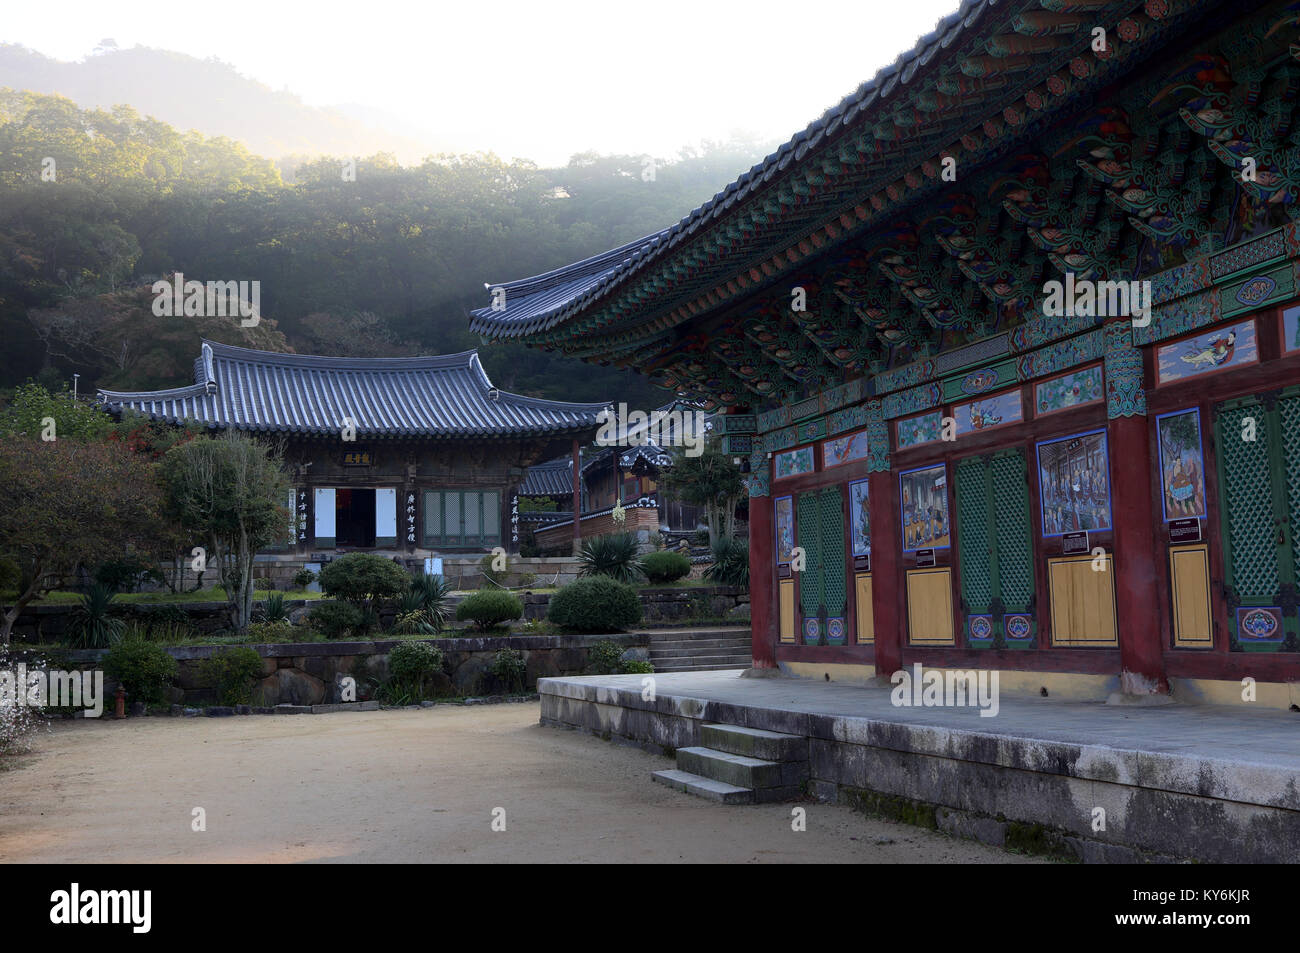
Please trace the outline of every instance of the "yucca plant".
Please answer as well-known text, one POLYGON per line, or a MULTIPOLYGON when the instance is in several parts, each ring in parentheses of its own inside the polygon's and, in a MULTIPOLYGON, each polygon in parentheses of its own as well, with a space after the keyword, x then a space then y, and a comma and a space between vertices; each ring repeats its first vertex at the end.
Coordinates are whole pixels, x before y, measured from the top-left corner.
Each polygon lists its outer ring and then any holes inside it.
POLYGON ((640 582, 644 577, 638 552, 638 542, 630 532, 597 537, 584 542, 581 553, 579 576, 603 575, 625 583, 640 582))
POLYGON ((712 547, 713 563, 705 572, 705 578, 723 585, 735 586, 747 589, 749 584, 749 555, 747 545, 733 537, 722 537, 712 547))
POLYGON ((271 622, 284 621, 288 619, 288 612, 285 606, 284 592, 279 591, 268 592, 265 600, 263 611, 264 621, 271 622))
POLYGON ((69 632, 72 643, 80 648, 107 648, 119 641, 125 628, 124 621, 109 614, 116 594, 110 586, 96 583, 83 596, 80 605, 76 608, 69 632))
MULTIPOLYGON (((445 626, 450 614, 448 601, 452 588, 441 575, 421 575, 412 578, 408 591, 407 596, 418 596, 419 603, 416 607, 425 612, 429 623, 435 631, 439 631, 445 626)), ((399 600, 399 610, 411 611, 402 596, 399 600)))
POLYGON ((427 612, 422 609, 403 611, 399 609, 393 631, 400 634, 412 634, 431 635, 436 634, 436 630, 429 619, 427 612))

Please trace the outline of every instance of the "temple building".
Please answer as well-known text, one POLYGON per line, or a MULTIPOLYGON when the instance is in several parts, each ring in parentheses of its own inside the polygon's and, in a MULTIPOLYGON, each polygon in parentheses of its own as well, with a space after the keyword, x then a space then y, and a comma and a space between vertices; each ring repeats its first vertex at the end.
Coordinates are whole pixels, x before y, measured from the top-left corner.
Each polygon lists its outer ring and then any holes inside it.
POLYGON ((295 544, 282 552, 287 557, 317 561, 345 551, 373 551, 413 560, 440 553, 484 552, 499 545, 518 553, 517 491, 530 465, 592 441, 607 405, 562 403, 501 392, 490 383, 475 350, 439 356, 365 359, 288 354, 245 349, 204 340, 196 363, 194 385, 154 392, 99 391, 99 399, 115 414, 129 409, 166 422, 248 432, 281 441, 294 488, 288 506, 295 515, 295 544))
POLYGON ((1300 204, 1300 21, 1293 1, 1245 4, 1210 0, 968 0, 912 48, 677 225, 541 277, 490 285, 498 307, 473 312, 474 332, 641 371, 682 397, 715 407, 730 452, 749 458, 753 663, 795 674, 863 680, 911 667, 999 669, 1004 688, 1083 698, 1159 695, 1238 703, 1251 677, 1259 703, 1287 706, 1300 671, 1300 204))

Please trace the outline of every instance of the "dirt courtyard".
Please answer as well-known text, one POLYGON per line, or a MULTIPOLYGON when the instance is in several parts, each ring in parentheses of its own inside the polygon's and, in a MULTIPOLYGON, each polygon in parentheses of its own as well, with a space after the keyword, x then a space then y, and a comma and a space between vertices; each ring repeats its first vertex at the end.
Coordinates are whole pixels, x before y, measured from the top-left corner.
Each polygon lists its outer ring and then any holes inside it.
POLYGON ((868 819, 842 807, 805 802, 807 831, 792 831, 792 805, 722 806, 651 783, 651 771, 672 766, 671 760, 538 723, 538 703, 315 715, 60 722, 38 736, 32 753, 6 759, 0 771, 0 862, 193 862, 197 863, 352 862, 790 862, 997 863, 1029 860, 996 849, 893 823, 868 819), (195 807, 205 810, 207 831, 191 830, 195 807), (505 832, 492 829, 495 808, 504 808, 505 832))

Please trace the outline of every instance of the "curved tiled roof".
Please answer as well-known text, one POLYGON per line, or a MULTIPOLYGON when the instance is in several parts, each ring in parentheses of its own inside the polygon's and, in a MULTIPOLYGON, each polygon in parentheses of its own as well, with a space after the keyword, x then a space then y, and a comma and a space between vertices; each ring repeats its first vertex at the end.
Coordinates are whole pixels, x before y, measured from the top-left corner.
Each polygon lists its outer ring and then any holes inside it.
MULTIPOLYGON (((572 497, 572 458, 562 457, 557 459, 536 464, 529 467, 518 491, 520 496, 557 496, 572 497)), ((584 488, 580 479, 580 490, 584 488)))
POLYGON ((365 359, 288 354, 248 349, 204 340, 195 367, 195 385, 166 390, 142 392, 98 391, 100 400, 113 410, 131 409, 162 421, 253 431, 338 435, 349 416, 355 423, 357 436, 499 437, 567 433, 597 427, 608 405, 596 403, 563 403, 496 391, 474 351, 423 357, 365 359))
POLYGON ((978 21, 983 13, 997 5, 998 0, 963 0, 958 10, 939 21, 934 30, 920 38, 911 50, 906 51, 762 161, 674 225, 618 248, 539 276, 508 282, 487 284, 488 289, 505 288, 504 308, 485 307, 471 311, 471 330, 497 338, 526 336, 550 329, 651 262, 656 261, 752 195, 847 124, 860 120, 866 110, 911 82, 919 68, 928 64, 940 50, 945 50, 978 21))

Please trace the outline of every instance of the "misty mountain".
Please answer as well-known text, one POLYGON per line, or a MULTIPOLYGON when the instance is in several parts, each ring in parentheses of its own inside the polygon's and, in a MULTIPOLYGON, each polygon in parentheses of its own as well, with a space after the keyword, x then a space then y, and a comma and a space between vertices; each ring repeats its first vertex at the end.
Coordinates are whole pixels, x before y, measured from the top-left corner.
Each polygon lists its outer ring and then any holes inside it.
POLYGON ((179 53, 140 46, 128 49, 103 49, 79 62, 59 61, 20 45, 0 43, 0 87, 63 95, 84 108, 106 108, 123 103, 183 131, 193 129, 209 137, 224 136, 243 143, 254 153, 268 157, 325 155, 364 156, 390 151, 404 164, 417 163, 427 155, 455 150, 450 142, 438 141, 400 118, 378 109, 351 104, 334 108, 313 108, 288 91, 278 91, 240 74, 230 65, 215 59, 203 60, 179 53))

